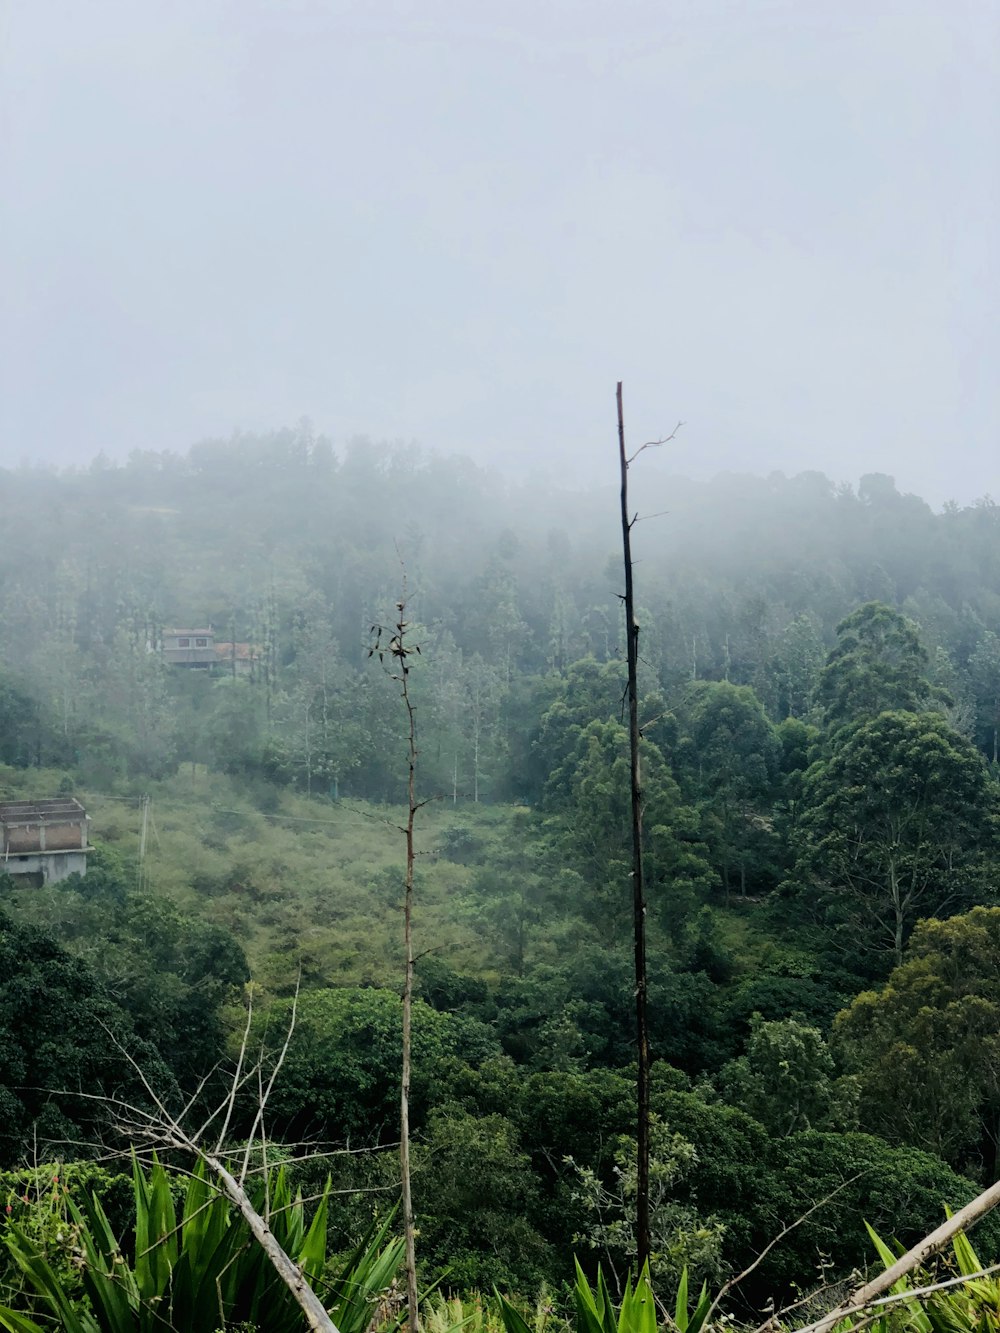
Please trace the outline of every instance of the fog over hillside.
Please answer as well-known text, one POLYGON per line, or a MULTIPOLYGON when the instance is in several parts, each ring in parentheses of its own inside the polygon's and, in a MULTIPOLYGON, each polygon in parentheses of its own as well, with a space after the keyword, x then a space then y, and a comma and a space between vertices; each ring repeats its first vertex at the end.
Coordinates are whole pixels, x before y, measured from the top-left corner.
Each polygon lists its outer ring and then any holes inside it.
POLYGON ((7 0, 0 26, 0 1330, 183 1333, 366 1333, 997 1333, 1000 1275, 1000 1088, 1000 0, 7 0), (887 1303, 832 1306, 883 1267, 887 1303), (974 1242, 930 1243, 977 1217, 974 1242))
POLYGON ((442 0, 364 5, 348 0, 100 0, 8 5, 0 51, 3 312, 0 318, 0 462, 124 457, 132 448, 181 449, 201 437, 272 428, 307 414, 340 445, 359 433, 470 455, 512 474, 602 478, 614 429, 614 381, 624 378, 629 429, 645 439, 689 422, 672 451, 674 470, 701 478, 723 471, 820 470, 842 481, 879 469, 936 504, 996 491, 998 265, 993 223, 1000 209, 1000 7, 977 0, 907 0, 803 6, 790 0, 536 3, 488 0, 460 9, 442 0))

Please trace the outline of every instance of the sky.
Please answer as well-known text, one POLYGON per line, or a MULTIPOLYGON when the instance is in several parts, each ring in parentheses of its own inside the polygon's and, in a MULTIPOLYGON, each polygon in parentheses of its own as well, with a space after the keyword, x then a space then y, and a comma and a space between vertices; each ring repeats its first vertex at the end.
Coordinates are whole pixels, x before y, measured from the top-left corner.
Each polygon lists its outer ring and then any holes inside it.
POLYGON ((616 464, 614 383, 624 381, 628 437, 637 444, 684 424, 665 461, 680 474, 822 470, 839 481, 883 471, 934 503, 1000 493, 1000 0, 298 0, 6 0, 0 8, 0 463, 80 463, 141 449, 182 451, 198 440, 310 421, 339 445, 358 435, 466 455, 503 471, 589 485, 611 478, 616 464))

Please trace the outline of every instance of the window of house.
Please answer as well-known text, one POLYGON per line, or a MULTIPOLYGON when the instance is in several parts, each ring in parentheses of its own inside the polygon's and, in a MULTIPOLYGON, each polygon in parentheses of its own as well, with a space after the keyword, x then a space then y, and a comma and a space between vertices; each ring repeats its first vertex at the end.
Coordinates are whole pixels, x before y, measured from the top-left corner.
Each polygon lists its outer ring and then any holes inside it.
POLYGON ((178 637, 178 646, 181 648, 190 648, 190 638, 186 637, 178 637))
POLYGON ((207 638, 201 637, 195 638, 195 646, 199 648, 207 647, 208 643, 207 638))

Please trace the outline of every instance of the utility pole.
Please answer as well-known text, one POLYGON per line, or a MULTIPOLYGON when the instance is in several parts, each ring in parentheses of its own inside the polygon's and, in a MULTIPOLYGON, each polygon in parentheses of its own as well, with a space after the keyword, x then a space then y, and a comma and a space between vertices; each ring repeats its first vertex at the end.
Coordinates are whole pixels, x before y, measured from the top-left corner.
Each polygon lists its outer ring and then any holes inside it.
POLYGON ((142 816, 137 873, 137 890, 141 892, 144 887, 144 867, 146 851, 150 804, 150 798, 147 793, 141 797, 141 812, 142 816))

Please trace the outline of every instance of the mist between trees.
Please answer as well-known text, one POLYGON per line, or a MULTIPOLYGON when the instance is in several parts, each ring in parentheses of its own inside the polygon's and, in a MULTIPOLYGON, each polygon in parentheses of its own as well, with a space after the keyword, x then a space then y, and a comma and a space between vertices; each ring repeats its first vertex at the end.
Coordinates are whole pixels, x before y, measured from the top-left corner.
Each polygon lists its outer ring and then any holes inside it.
MULTIPOLYGON (((0 561, 0 783, 4 800, 72 792, 87 806, 95 848, 87 875, 42 888, 2 878, 0 1152, 12 1198, 22 1197, 24 1159, 76 1157, 84 1180, 110 1130, 80 1091, 133 1087, 108 1028, 170 1096, 216 1097, 251 973, 261 995, 254 1040, 281 1028, 299 977, 298 1019, 270 1105, 273 1139, 388 1149, 398 1141, 401 848, 407 777, 407 718, 397 694, 366 660, 372 623, 391 624, 405 558, 421 800, 415 863, 417 994, 413 1007, 413 1193, 426 1279, 447 1266, 449 1287, 533 1293, 570 1275, 572 1253, 623 1274, 634 1252, 634 1128, 628 732, 622 716, 625 644, 615 497, 508 485, 463 461, 359 443, 341 457, 305 428, 69 472, 6 472, 0 561), (246 653, 220 653, 211 670, 175 665, 161 651, 168 630, 203 628, 246 653)), ((873 1253, 865 1228, 913 1242, 995 1177, 1000 1126, 1000 955, 996 769, 1000 729, 1000 510, 989 501, 936 513, 877 474, 848 489, 815 474, 684 483, 646 459, 630 481, 638 513, 670 512, 636 527, 650 1023, 654 1279, 722 1282, 820 1198, 833 1197, 767 1256, 736 1297, 743 1312, 863 1265, 873 1253)), ((395 1198, 397 1168, 389 1152, 334 1158, 330 1252, 346 1249, 395 1198)), ((321 1186, 326 1164, 289 1167, 306 1194, 321 1186)), ((976 1244, 992 1263, 1000 1232, 988 1219, 976 1244)), ((233 1136, 250 1132, 251 1103, 235 1108, 233 1136)), ((113 1211, 121 1184, 101 1180, 113 1211)))

